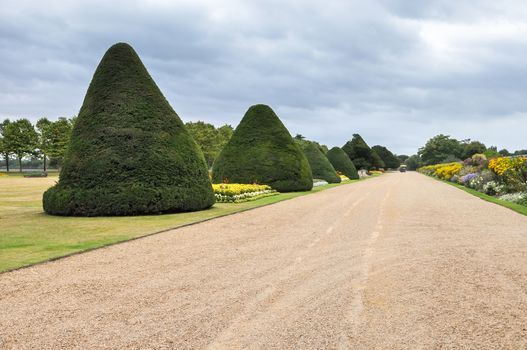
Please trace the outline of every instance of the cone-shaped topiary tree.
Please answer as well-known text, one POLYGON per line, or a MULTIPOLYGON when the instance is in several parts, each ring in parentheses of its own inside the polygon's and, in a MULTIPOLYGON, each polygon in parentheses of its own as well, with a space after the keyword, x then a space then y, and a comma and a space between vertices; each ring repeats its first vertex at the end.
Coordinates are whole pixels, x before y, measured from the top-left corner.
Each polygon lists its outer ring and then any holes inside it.
POLYGON ((210 207, 214 202, 214 196, 203 155, 177 115, 166 100, 131 46, 120 42, 107 51, 96 70, 75 124, 58 184, 44 192, 43 201, 44 210, 49 214, 62 215, 85 216, 136 215, 200 210, 210 207))
POLYGON ((333 147, 333 148, 329 150, 326 156, 329 160, 335 169, 345 175, 351 179, 359 179, 359 176, 354 164, 347 155, 341 148, 337 147, 333 147))
POLYGON ((309 141, 302 141, 301 147, 305 155, 309 162, 312 172, 313 178, 325 180, 329 183, 340 183, 341 181, 340 177, 337 175, 336 171, 326 156, 322 152, 317 144, 309 141))
POLYGON ((393 154, 390 150, 383 146, 377 145, 376 145, 372 147, 372 151, 374 151, 382 160, 383 161, 386 168, 397 169, 401 164, 401 162, 398 157, 393 154))
POLYGON ((255 183, 266 184, 281 192, 301 191, 310 190, 313 184, 311 171, 308 161, 299 147, 293 140, 288 131, 270 107, 262 104, 250 107, 227 144, 213 164, 212 175, 213 182, 218 183, 224 182, 239 183, 255 183))
POLYGON ((376 168, 380 166, 380 158, 375 156, 372 152, 371 148, 367 144, 359 134, 354 134, 352 140, 347 142, 342 148, 355 165, 357 169, 371 170, 372 168, 376 168))

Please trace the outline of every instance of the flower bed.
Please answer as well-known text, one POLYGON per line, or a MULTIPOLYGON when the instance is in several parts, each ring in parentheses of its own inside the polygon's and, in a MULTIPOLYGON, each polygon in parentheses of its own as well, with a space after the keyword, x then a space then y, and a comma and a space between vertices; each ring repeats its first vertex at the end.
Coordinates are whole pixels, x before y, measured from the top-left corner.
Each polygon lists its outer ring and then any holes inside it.
POLYGON ((477 154, 472 157, 462 162, 433 165, 423 167, 417 170, 426 175, 436 177, 440 179, 458 183, 469 188, 474 189, 480 192, 508 201, 523 205, 527 205, 527 156, 511 157, 500 157, 494 158, 489 161, 483 155, 477 154))
POLYGON ((278 192, 267 185, 247 184, 212 184, 217 203, 218 202, 223 203, 239 203, 258 199, 278 194, 278 192))

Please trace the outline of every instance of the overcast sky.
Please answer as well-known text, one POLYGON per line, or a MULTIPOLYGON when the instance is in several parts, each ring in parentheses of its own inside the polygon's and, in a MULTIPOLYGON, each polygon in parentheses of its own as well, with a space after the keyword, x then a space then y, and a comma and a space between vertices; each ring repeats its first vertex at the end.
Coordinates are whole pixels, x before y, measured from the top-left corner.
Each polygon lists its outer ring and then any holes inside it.
POLYGON ((127 42, 135 48, 152 76, 183 121, 203 120, 218 125, 226 123, 236 126, 249 106, 260 102, 271 105, 292 134, 298 133, 331 146, 341 146, 357 132, 371 145, 382 144, 399 154, 412 154, 432 136, 442 133, 461 139, 470 138, 511 150, 527 148, 527 4, 524 0, 496 1, 477 0, 413 1, 406 0, 322 1, 255 1, 206 0, 172 1, 151 0, 137 1, 48 1, 0 0, 0 118, 26 117, 34 121, 41 117, 55 118, 77 114, 96 66, 108 47, 117 42, 127 42))

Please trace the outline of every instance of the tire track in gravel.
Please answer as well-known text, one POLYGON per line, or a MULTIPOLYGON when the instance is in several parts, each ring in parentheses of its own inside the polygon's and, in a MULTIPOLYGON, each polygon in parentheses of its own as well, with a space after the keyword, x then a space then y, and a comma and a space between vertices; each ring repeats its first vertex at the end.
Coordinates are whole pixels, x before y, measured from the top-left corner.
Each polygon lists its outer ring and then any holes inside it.
MULTIPOLYGON (((326 229, 324 233, 316 236, 288 267, 282 270, 279 274, 275 283, 269 286, 260 293, 251 301, 247 305, 242 313, 235 319, 231 322, 230 326, 221 333, 207 348, 211 350, 216 349, 230 349, 243 346, 236 342, 236 337, 243 333, 244 329, 249 331, 257 327, 260 321, 267 311, 283 297, 284 291, 282 285, 291 278, 296 271, 297 266, 302 263, 305 256, 326 236, 331 234, 340 219, 326 229)), ((368 192, 352 203, 345 213, 346 217, 364 201, 369 196, 370 192, 368 192)), ((345 202, 353 197, 349 196, 345 202)))

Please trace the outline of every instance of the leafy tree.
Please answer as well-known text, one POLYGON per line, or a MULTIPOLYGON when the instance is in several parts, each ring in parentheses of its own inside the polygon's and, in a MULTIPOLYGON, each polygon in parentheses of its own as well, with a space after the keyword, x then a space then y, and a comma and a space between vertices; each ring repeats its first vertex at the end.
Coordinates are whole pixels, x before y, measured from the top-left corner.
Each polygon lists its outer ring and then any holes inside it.
POLYGON ((62 165, 70 140, 75 120, 76 119, 68 119, 62 117, 52 123, 50 129, 48 150, 47 151, 49 156, 51 160, 55 160, 59 166, 62 165))
POLYGON ((501 156, 510 156, 511 154, 507 149, 503 149, 498 152, 501 156))
POLYGON ((523 155, 527 155, 527 150, 518 150, 516 151, 515 151, 513 155, 516 156, 523 155))
POLYGON ((410 157, 407 155, 396 155, 396 156, 398 159, 400 163, 400 164, 404 164, 404 162, 410 157))
POLYGON ((169 104, 132 47, 127 44, 119 43, 111 47, 105 54, 96 70, 75 123, 58 183, 43 194, 43 207, 47 213, 55 215, 94 216, 138 215, 200 210, 211 207, 215 199, 203 154, 179 117, 169 104))
POLYGON ((400 166, 401 162, 397 156, 396 156, 389 150, 386 147, 378 145, 372 146, 372 150, 381 158, 384 163, 386 168, 396 169, 400 166))
POLYGON ((500 154, 497 150, 497 147, 495 146, 491 146, 484 152, 483 153, 487 159, 495 158, 500 156, 500 154))
POLYGON ((233 127, 231 125, 225 124, 217 129, 219 134, 219 138, 220 138, 218 145, 218 155, 228 142, 232 136, 234 131, 233 127))
POLYGON ((304 136, 300 134, 296 134, 294 137, 295 140, 304 140, 305 138, 304 136))
POLYGON ((3 128, 3 140, 4 148, 10 151, 17 156, 19 164, 19 171, 22 172, 22 158, 27 155, 34 154, 38 144, 38 135, 30 121, 27 119, 19 119, 17 120, 6 124, 3 128))
POLYGON ((266 184, 281 192, 303 191, 312 189, 313 184, 311 171, 309 163, 301 149, 295 142, 286 128, 272 109, 268 106, 259 104, 250 107, 235 130, 232 137, 213 164, 212 173, 212 178, 215 183, 227 181, 234 183, 257 183, 266 184))
POLYGON ((352 140, 348 141, 342 148, 351 160, 357 169, 362 169, 369 170, 373 168, 382 168, 382 160, 375 156, 371 149, 359 134, 354 134, 352 140))
POLYGON ((38 138, 38 148, 43 158, 43 170, 46 171, 47 169, 47 153, 49 148, 50 140, 50 127, 52 123, 46 118, 42 118, 37 121, 36 126, 38 138))
POLYGON ((73 125, 73 119, 61 118, 55 121, 50 121, 46 118, 42 118, 37 121, 36 127, 39 135, 39 141, 38 148, 43 157, 44 167, 44 171, 46 171, 46 160, 49 156, 51 162, 61 165, 69 142, 73 125))
POLYGON ((228 125, 224 125, 218 128, 216 128, 211 124, 200 121, 195 122, 187 122, 185 125, 201 149, 205 157, 208 167, 211 168, 214 161, 232 136, 233 130, 232 126, 228 125))
POLYGON ((430 165, 442 163, 447 159, 451 159, 453 156, 456 160, 462 158, 463 149, 463 145, 457 140, 447 135, 440 134, 428 140, 424 147, 419 149, 418 154, 424 165, 430 165))
POLYGON ((484 153, 487 149, 487 147, 482 143, 478 141, 473 141, 467 140, 467 142, 463 143, 463 151, 461 157, 463 159, 471 158, 474 154, 480 154, 484 153))
POLYGON ((6 163, 6 169, 9 173, 10 168, 9 165, 9 157, 12 151, 9 147, 5 140, 5 130, 7 127, 11 122, 9 119, 5 119, 1 124, 0 122, 0 155, 1 153, 4 158, 6 163))
POLYGON ((419 155, 417 154, 415 155, 413 155, 406 159, 406 160, 404 163, 407 167, 408 170, 414 171, 423 166, 424 165, 419 155))

